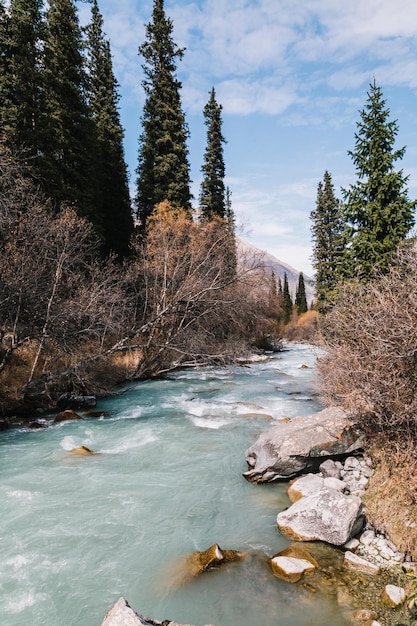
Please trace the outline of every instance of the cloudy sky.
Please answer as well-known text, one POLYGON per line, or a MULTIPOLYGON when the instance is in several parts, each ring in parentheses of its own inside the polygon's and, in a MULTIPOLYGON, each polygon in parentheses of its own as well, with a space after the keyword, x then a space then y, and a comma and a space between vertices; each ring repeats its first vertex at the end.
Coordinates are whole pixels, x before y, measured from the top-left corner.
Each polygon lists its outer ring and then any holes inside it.
MULTIPOLYGON (((310 211, 314 209, 318 184, 326 169, 330 171, 337 192, 355 181, 355 172, 347 150, 353 150, 358 112, 365 104, 370 82, 375 78, 399 127, 396 147, 408 146, 400 165, 409 176, 409 198, 417 198, 417 1, 411 0, 219 0, 165 0, 166 13, 174 21, 174 41, 186 50, 177 74, 183 84, 182 101, 190 131, 189 153, 194 197, 198 199, 206 134, 202 111, 213 85, 223 109, 223 132, 228 142, 225 146, 226 182, 232 193, 232 205, 243 231, 243 238, 308 275, 312 275, 311 254, 310 211)), ((120 112, 126 134, 125 149, 133 186, 143 101, 141 58, 136 54, 152 14, 152 0, 98 0, 114 59, 114 69, 120 85, 120 112)), ((81 23, 86 21, 89 5, 80 5, 81 23)))

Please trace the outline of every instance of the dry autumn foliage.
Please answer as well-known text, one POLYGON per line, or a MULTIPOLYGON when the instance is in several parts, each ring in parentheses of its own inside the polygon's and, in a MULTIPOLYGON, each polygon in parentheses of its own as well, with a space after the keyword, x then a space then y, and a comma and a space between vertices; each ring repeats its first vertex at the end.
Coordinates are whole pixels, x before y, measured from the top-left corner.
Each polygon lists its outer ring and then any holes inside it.
POLYGON ((360 412, 362 426, 367 437, 367 447, 374 461, 375 472, 363 497, 368 519, 378 528, 385 532, 398 548, 416 559, 417 555, 417 396, 415 392, 417 381, 417 251, 414 241, 409 241, 400 249, 388 274, 367 284, 347 284, 342 288, 336 307, 322 319, 322 330, 326 355, 319 360, 318 366, 323 395, 327 402, 354 408, 360 412))
POLYGON ((28 177, 15 166, 11 155, 0 146, 0 401, 5 409, 12 399, 49 404, 62 391, 103 393, 122 379, 155 376, 182 365, 230 361, 246 352, 248 343, 271 326, 267 289, 263 285, 266 276, 260 266, 247 261, 236 268, 234 241, 226 222, 218 220, 202 224, 193 221, 186 212, 163 203, 157 207, 149 220, 146 240, 132 239, 132 258, 122 266, 109 259, 102 261, 98 256, 99 242, 90 224, 71 208, 65 207, 56 215, 28 177))

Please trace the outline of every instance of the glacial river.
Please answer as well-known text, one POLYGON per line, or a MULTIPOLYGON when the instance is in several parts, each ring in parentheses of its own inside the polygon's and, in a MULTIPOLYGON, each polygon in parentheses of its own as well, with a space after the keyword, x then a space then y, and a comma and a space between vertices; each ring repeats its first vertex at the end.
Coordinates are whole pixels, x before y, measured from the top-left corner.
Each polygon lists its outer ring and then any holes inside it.
POLYGON ((123 595, 136 611, 159 620, 170 619, 183 624, 226 626, 340 626, 345 623, 333 597, 315 594, 301 584, 291 585, 273 577, 266 560, 290 543, 276 528, 276 514, 289 505, 284 484, 252 485, 241 476, 246 469, 245 452, 259 433, 283 418, 310 414, 321 408, 314 387, 315 349, 305 345, 290 345, 288 350, 271 356, 267 360, 240 367, 190 369, 177 372, 166 379, 132 384, 114 397, 99 402, 100 417, 85 416, 84 421, 60 423, 38 431, 18 430, 0 433, 0 544, 0 625, 11 626, 99 626, 109 608, 123 595), (187 553, 205 549, 215 542, 223 548, 249 551, 249 557, 239 564, 230 564, 182 584, 178 559, 187 553), (84 444, 99 454, 87 457, 71 455, 70 450, 84 444))

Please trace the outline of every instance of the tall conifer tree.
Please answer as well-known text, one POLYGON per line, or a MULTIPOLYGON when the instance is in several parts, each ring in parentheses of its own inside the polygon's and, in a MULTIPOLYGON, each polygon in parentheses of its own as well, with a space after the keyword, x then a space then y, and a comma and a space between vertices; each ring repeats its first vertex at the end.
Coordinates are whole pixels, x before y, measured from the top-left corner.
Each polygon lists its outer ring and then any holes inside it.
POLYGON ((93 0, 91 10, 91 21, 86 30, 87 35, 88 97, 95 129, 96 148, 95 171, 97 213, 103 233, 103 252, 106 254, 113 250, 121 259, 129 254, 129 243, 133 228, 133 220, 131 211, 127 171, 124 155, 123 142, 124 132, 121 125, 118 107, 118 84, 114 75, 109 41, 105 39, 103 31, 103 19, 98 7, 97 0, 93 0))
MULTIPOLYGON (((0 106, 2 127, 5 132, 8 143, 23 158, 33 157, 38 154, 39 146, 40 120, 42 112, 41 99, 42 91, 42 76, 41 72, 42 54, 42 43, 44 32, 44 25, 42 17, 42 0, 11 0, 9 8, 9 18, 7 22, 7 48, 4 52, 5 65, 2 58, 2 71, 1 102, 0 106)), ((6 18, 3 7, 0 18, 1 22, 6 18)))
POLYGON ((74 205, 77 211, 88 218, 96 225, 100 225, 100 217, 95 211, 94 184, 94 127, 86 97, 87 79, 82 52, 83 44, 75 3, 71 0, 50 0, 47 15, 47 25, 45 47, 45 64, 44 75, 46 115, 42 141, 42 175, 47 194, 58 204, 64 202, 74 205))
POLYGON ((282 323, 287 324, 291 317, 292 310, 293 304, 291 296, 289 289, 288 278, 286 272, 284 273, 283 296, 283 300, 282 323))
POLYGON ((295 299, 295 303, 297 310, 298 316, 306 312, 308 308, 307 303, 304 278, 302 271, 299 275, 298 285, 297 286, 295 299))
POLYGON ((146 40, 138 49, 144 60, 143 68, 145 76, 143 83, 146 97, 142 119, 143 131, 140 137, 139 158, 137 173, 137 190, 136 201, 137 213, 141 228, 145 229, 147 220, 157 203, 167 200, 175 207, 179 207, 191 213, 191 199, 187 141, 189 134, 181 104, 180 94, 181 84, 176 75, 177 63, 183 56, 184 51, 175 44, 172 37, 173 27, 172 20, 166 17, 163 0, 154 0, 152 20, 146 27, 146 40))
POLYGON ((406 187, 407 179, 402 170, 394 170, 395 161, 403 159, 405 147, 395 150, 394 145, 398 129, 397 121, 389 121, 390 110, 386 106, 381 90, 374 81, 370 86, 366 105, 360 112, 361 121, 357 123, 358 130, 355 136, 355 150, 349 153, 355 166, 358 178, 357 182, 344 191, 344 204, 343 211, 347 225, 346 236, 345 260, 343 269, 345 276, 366 280, 370 278, 375 271, 385 272, 389 269, 390 260, 398 245, 407 235, 414 223, 414 202, 409 201, 406 187))
POLYGON ((330 173, 326 170, 323 181, 319 183, 317 192, 316 209, 311 212, 311 227, 313 242, 313 266, 315 270, 315 287, 318 311, 324 312, 329 309, 336 294, 336 286, 340 276, 344 247, 343 234, 344 224, 341 212, 341 203, 336 197, 330 173))
POLYGON ((224 178, 225 176, 225 167, 223 153, 223 145, 226 141, 222 133, 222 120, 221 116, 222 106, 216 102, 216 96, 214 88, 212 88, 209 100, 204 109, 205 124, 207 127, 207 142, 202 169, 203 177, 200 190, 200 204, 202 219, 209 220, 216 216, 223 218, 226 216, 226 204, 224 178))

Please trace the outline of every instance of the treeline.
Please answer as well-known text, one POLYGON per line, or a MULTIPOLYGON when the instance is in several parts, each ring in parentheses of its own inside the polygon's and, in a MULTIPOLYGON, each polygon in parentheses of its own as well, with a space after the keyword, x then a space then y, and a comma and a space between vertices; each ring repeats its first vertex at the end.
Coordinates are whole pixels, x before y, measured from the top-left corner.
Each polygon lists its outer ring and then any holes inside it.
POLYGON ((0 354, 1 403, 4 409, 20 403, 47 406, 63 391, 104 393, 121 380, 156 376, 181 365, 204 363, 224 363, 247 353, 248 344, 255 338, 273 330, 273 319, 264 270, 246 261, 236 267, 230 264, 230 240, 222 219, 214 219, 203 224, 190 220, 186 211, 173 207, 168 201, 158 204, 148 220, 146 239, 138 232, 131 240, 131 256, 123 264, 98 256, 99 244, 92 224, 69 207, 56 212, 28 177, 22 175, 21 166, 2 145, 0 155, 0 207, 1 211, 0 282, 1 345, 0 354))
POLYGON ((355 149, 349 153, 355 165, 358 181, 347 189, 342 189, 342 200, 337 199, 330 173, 326 172, 318 187, 316 210, 312 212, 317 298, 326 356, 318 362, 324 393, 330 402, 344 404, 362 411, 364 429, 371 437, 382 436, 395 445, 400 441, 413 447, 417 433, 415 390, 417 363, 416 341, 417 323, 415 300, 417 267, 416 243, 410 231, 414 224, 415 202, 408 199, 407 179, 402 170, 394 167, 403 156, 406 148, 396 149, 394 144, 398 130, 398 123, 389 119, 390 113, 380 89, 374 81, 370 86, 367 102, 361 111, 355 139, 355 149))
POLYGON ((96 0, 91 2, 91 22, 83 31, 79 26, 75 4, 70 0, 51 0, 44 12, 41 0, 12 0, 7 7, 0 1, 0 320, 0 405, 4 412, 20 405, 50 406, 63 391, 106 393, 118 381, 155 376, 179 366, 201 363, 224 363, 247 353, 248 346, 278 333, 281 301, 271 293, 270 280, 261 264, 237 255, 234 218, 229 190, 225 186, 221 110, 213 88, 203 114, 208 133, 198 211, 192 209, 187 145, 188 131, 180 99, 181 84, 176 77, 176 62, 183 54, 172 39, 172 22, 165 14, 162 0, 156 0, 144 43, 138 49, 143 58, 145 101, 139 147, 135 204, 136 226, 132 216, 123 151, 123 135, 118 112, 118 85, 113 73, 110 46, 103 33, 103 23, 96 0))

